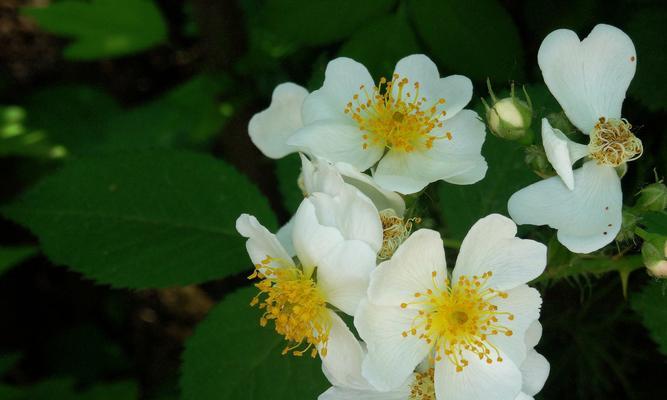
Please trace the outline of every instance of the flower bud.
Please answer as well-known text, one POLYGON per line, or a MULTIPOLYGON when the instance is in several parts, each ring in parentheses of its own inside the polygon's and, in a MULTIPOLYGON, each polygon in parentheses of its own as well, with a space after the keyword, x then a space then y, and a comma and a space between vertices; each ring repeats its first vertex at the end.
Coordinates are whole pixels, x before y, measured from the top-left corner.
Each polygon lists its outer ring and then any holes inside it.
POLYGON ((660 278, 667 278, 667 237, 659 235, 650 235, 643 243, 641 251, 644 263, 647 268, 649 273, 654 276, 660 278))
POLYGON ((532 120, 532 104, 528 95, 524 88, 525 101, 516 97, 513 84, 512 84, 510 97, 501 99, 497 99, 491 87, 489 79, 487 84, 491 98, 492 104, 490 105, 482 98, 486 111, 486 121, 492 133, 498 137, 510 140, 516 140, 524 137, 529 130, 532 120))
POLYGON ((619 232, 616 237, 616 241, 620 242, 629 241, 633 241, 635 238, 635 229, 639 220, 639 218, 635 213, 625 207, 622 212, 622 223, 621 228, 619 232))
POLYGON ((637 208, 643 211, 663 211, 667 206, 667 186, 661 182, 656 182, 645 187, 640 191, 640 195, 636 203, 637 208))

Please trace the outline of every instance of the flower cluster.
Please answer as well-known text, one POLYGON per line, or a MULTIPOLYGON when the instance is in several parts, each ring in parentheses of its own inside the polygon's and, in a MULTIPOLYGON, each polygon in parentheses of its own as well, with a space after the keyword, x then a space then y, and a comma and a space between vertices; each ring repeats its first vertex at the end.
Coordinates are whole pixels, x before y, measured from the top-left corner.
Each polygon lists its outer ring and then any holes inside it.
MULTIPOLYGON (((420 217, 407 208, 404 195, 419 193, 430 183, 442 180, 463 186, 483 179, 488 167, 480 151, 485 138, 485 125, 474 111, 465 109, 473 94, 470 79, 457 75, 441 78, 435 64, 424 55, 412 55, 399 61, 392 76, 374 82, 364 66, 344 57, 329 62, 323 86, 312 92, 289 82, 276 87, 270 107, 251 118, 249 137, 266 156, 276 158, 300 151, 303 171, 298 183, 305 196, 293 218, 276 234, 271 233, 252 216, 243 214, 237 221, 237 231, 247 239, 247 250, 256 268, 251 276, 259 292, 250 304, 261 311, 260 324, 272 328, 285 339, 284 355, 319 357, 332 387, 320 396, 321 400, 366 399, 424 400, 529 399, 541 390, 549 373, 549 362, 535 350, 543 332, 539 320, 542 299, 539 292, 526 284, 541 275, 547 265, 546 245, 517 237, 517 223, 548 224, 558 229, 558 239, 574 252, 591 252, 611 242, 620 227, 621 193, 617 168, 642 155, 642 142, 633 135, 631 124, 620 116, 621 102, 635 69, 636 57, 631 40, 616 28, 600 25, 581 43, 573 31, 559 30, 546 37, 538 56, 545 81, 573 124, 590 137, 589 145, 577 144, 543 119, 542 138, 546 154, 558 175, 519 191, 509 201, 509 211, 514 220, 494 213, 476 221, 460 246, 455 267, 448 270, 440 232, 420 227, 420 217), (572 164, 585 157, 583 167, 573 171, 572 164)), ((495 119, 504 118, 494 104, 495 119)))

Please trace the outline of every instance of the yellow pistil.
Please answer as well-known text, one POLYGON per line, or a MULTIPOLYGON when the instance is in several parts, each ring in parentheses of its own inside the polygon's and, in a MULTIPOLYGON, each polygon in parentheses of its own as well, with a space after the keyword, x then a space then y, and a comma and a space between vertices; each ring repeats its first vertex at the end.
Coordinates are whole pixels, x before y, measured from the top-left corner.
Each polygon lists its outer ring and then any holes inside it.
POLYGON ((421 219, 417 217, 411 218, 406 220, 396 215, 395 211, 392 209, 385 209, 380 212, 380 216, 383 228, 383 240, 382 247, 378 255, 378 259, 385 260, 391 258, 396 249, 408 238, 412 230, 414 223, 420 223, 421 219))
POLYGON ((602 116, 590 134, 590 142, 588 146, 592 158, 596 159, 598 164, 616 167, 628 161, 634 160, 640 157, 643 152, 642 142, 631 132, 632 126, 626 119, 606 119, 602 116))
POLYGON ((350 102, 345 107, 344 112, 352 117, 357 123, 363 134, 364 143, 362 148, 366 149, 370 146, 382 146, 392 150, 411 152, 417 150, 426 150, 432 148, 435 140, 444 139, 451 140, 452 136, 451 131, 439 136, 431 134, 435 128, 442 128, 442 118, 446 115, 446 111, 441 109, 446 100, 441 98, 427 104, 427 99, 420 96, 420 82, 413 82, 414 91, 406 91, 405 87, 409 84, 409 80, 394 73, 392 80, 388 81, 383 76, 377 86, 372 88, 370 92, 364 85, 360 86, 360 92, 354 95, 350 102))
POLYGON ((402 337, 416 336, 434 346, 434 358, 436 362, 446 358, 456 366, 456 371, 461 372, 469 363, 465 356, 470 353, 489 364, 503 361, 499 351, 488 338, 497 335, 511 336, 513 332, 507 327, 503 325, 501 319, 511 322, 515 318, 513 314, 500 311, 497 306, 490 302, 495 298, 507 298, 507 293, 485 287, 492 275, 491 271, 484 273, 481 277, 475 276, 471 278, 462 275, 456 282, 452 283, 446 277, 443 290, 436 282, 437 275, 434 270, 432 277, 434 288, 414 294, 415 300, 409 303, 402 303, 401 308, 416 307, 420 311, 412 322, 410 330, 402 333, 402 337))
POLYGON ((255 286, 259 289, 259 293, 252 299, 251 306, 259 305, 259 309, 265 311, 260 320, 260 326, 265 327, 270 321, 274 322, 276 332, 283 336, 288 343, 281 354, 291 353, 296 356, 300 356, 309 351, 312 358, 316 356, 318 347, 321 347, 321 356, 326 356, 327 346, 331 325, 327 312, 326 303, 317 285, 310 276, 306 276, 303 271, 287 261, 275 259, 268 257, 255 267, 255 271, 248 279, 261 279, 255 286))
POLYGON ((417 373, 414 381, 410 387, 410 391, 409 400, 435 400, 434 374, 434 370, 435 369, 431 368, 427 371, 422 373, 417 373))

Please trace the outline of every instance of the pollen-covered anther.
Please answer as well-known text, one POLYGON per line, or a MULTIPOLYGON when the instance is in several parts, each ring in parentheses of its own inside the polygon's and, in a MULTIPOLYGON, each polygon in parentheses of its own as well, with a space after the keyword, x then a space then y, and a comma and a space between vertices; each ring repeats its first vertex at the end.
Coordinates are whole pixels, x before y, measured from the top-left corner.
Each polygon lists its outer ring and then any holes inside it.
POLYGON ((434 368, 429 368, 426 372, 416 373, 415 375, 415 379, 410 386, 410 391, 409 400, 435 400, 434 373, 434 368))
POLYGON ((251 301, 250 306, 256 306, 264 312, 260 319, 260 325, 264 327, 270 322, 274 323, 276 332, 283 336, 288 343, 283 350, 282 355, 290 353, 296 356, 301 356, 309 352, 311 357, 315 357, 319 347, 321 355, 325 358, 327 351, 327 346, 331 325, 328 315, 325 301, 315 282, 300 269, 293 266, 285 266, 286 262, 268 257, 262 263, 255 266, 255 270, 249 279, 261 279, 255 286, 259 289, 259 293, 251 301))
POLYGON ((390 149, 411 152, 417 150, 426 150, 433 147, 435 140, 443 139, 452 140, 451 131, 441 135, 434 135, 433 131, 437 128, 442 128, 446 112, 442 107, 445 103, 445 99, 428 100, 420 94, 420 82, 414 82, 411 86, 408 78, 394 74, 391 80, 382 77, 377 86, 368 91, 364 85, 360 86, 360 92, 352 97, 351 101, 346 104, 344 112, 357 122, 359 129, 365 132, 363 136, 363 148, 366 149, 370 146, 382 146, 390 149))
MULTIPOLYGON (((492 342, 495 335, 513 336, 512 330, 503 324, 515 319, 513 314, 499 310, 498 306, 491 303, 495 299, 506 299, 509 294, 487 287, 487 283, 492 276, 492 272, 486 272, 480 276, 462 276, 452 283, 448 278, 441 285, 435 281, 437 274, 432 274, 435 290, 429 289, 421 293, 415 293, 413 301, 401 304, 402 308, 417 308, 421 311, 412 321, 410 333, 434 345, 434 361, 447 359, 456 366, 456 371, 460 372, 470 363, 466 357, 475 357, 489 364, 503 361, 500 351, 492 342)), ((407 331, 402 336, 407 337, 407 331)))
POLYGON ((412 230, 414 224, 418 224, 422 221, 419 217, 409 218, 407 220, 398 216, 393 209, 386 209, 379 212, 383 229, 383 240, 382 247, 378 255, 378 259, 385 260, 391 258, 396 249, 408 238, 412 230))
POLYGON ((643 146, 641 141, 631 132, 632 126, 626 119, 605 119, 603 116, 595 126, 590 135, 590 142, 588 146, 591 156, 600 164, 616 167, 626 162, 634 160, 640 157, 643 152, 643 146))

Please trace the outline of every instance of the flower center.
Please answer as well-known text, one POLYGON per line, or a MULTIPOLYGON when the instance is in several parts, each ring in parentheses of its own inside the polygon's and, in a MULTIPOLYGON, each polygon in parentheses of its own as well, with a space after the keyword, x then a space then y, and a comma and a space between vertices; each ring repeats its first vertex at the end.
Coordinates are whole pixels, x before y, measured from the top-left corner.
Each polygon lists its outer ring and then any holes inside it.
POLYGON ((327 312, 326 303, 317 285, 310 276, 304 275, 303 271, 289 263, 268 257, 255 267, 255 271, 248 279, 259 278, 259 282, 254 285, 260 290, 251 302, 251 306, 259 305, 259 309, 265 311, 260 320, 260 326, 265 327, 270 321, 274 322, 276 332, 283 336, 288 343, 281 354, 285 355, 290 352, 296 356, 301 356, 310 350, 311 357, 315 357, 317 353, 317 347, 321 346, 321 356, 326 356, 327 346, 331 325, 327 312), (272 266, 276 262, 287 265, 272 266))
POLYGON ((421 219, 416 217, 405 220, 397 215, 393 209, 385 209, 380 212, 380 216, 383 228, 383 240, 382 247, 378 255, 378 259, 385 260, 391 258, 396 249, 408 238, 412 230, 413 223, 420 223, 421 219))
POLYGON ((590 142, 588 146, 592 157, 600 164, 616 167, 628 161, 637 159, 643 154, 643 148, 641 140, 636 137, 631 131, 632 126, 626 119, 612 119, 606 120, 603 116, 596 125, 590 135, 590 142))
POLYGON ((439 361, 446 357, 456 366, 457 373, 470 363, 465 357, 470 353, 489 364, 503 361, 498 349, 489 341, 489 337, 500 335, 512 336, 513 332, 507 327, 502 325, 500 319, 511 321, 515 318, 513 314, 501 311, 491 301, 496 298, 507 298, 507 293, 488 288, 485 285, 493 273, 487 272, 480 277, 474 275, 471 279, 463 275, 453 284, 445 278, 445 289, 440 289, 436 281, 436 271, 432 273, 435 291, 430 289, 414 294, 415 301, 401 304, 402 309, 415 305, 419 312, 412 322, 410 330, 402 333, 402 337, 416 336, 435 346, 435 361, 439 361))
POLYGON ((414 381, 410 387, 410 393, 409 400, 435 400, 434 373, 434 369, 430 368, 429 370, 423 373, 417 373, 414 381))
POLYGON ((413 82, 414 92, 405 90, 410 81, 406 78, 400 78, 398 74, 394 74, 392 80, 388 81, 383 76, 377 87, 373 87, 370 92, 362 85, 359 93, 354 95, 351 101, 346 105, 344 112, 350 115, 357 123, 360 130, 364 132, 363 137, 364 141, 363 148, 367 149, 369 145, 387 147, 388 149, 409 152, 417 150, 424 150, 432 148, 434 140, 446 138, 451 141, 452 135, 450 131, 441 136, 432 135, 432 131, 443 126, 441 119, 446 115, 446 110, 439 110, 446 100, 442 98, 426 106, 427 99, 420 96, 420 87, 419 82, 413 82))

